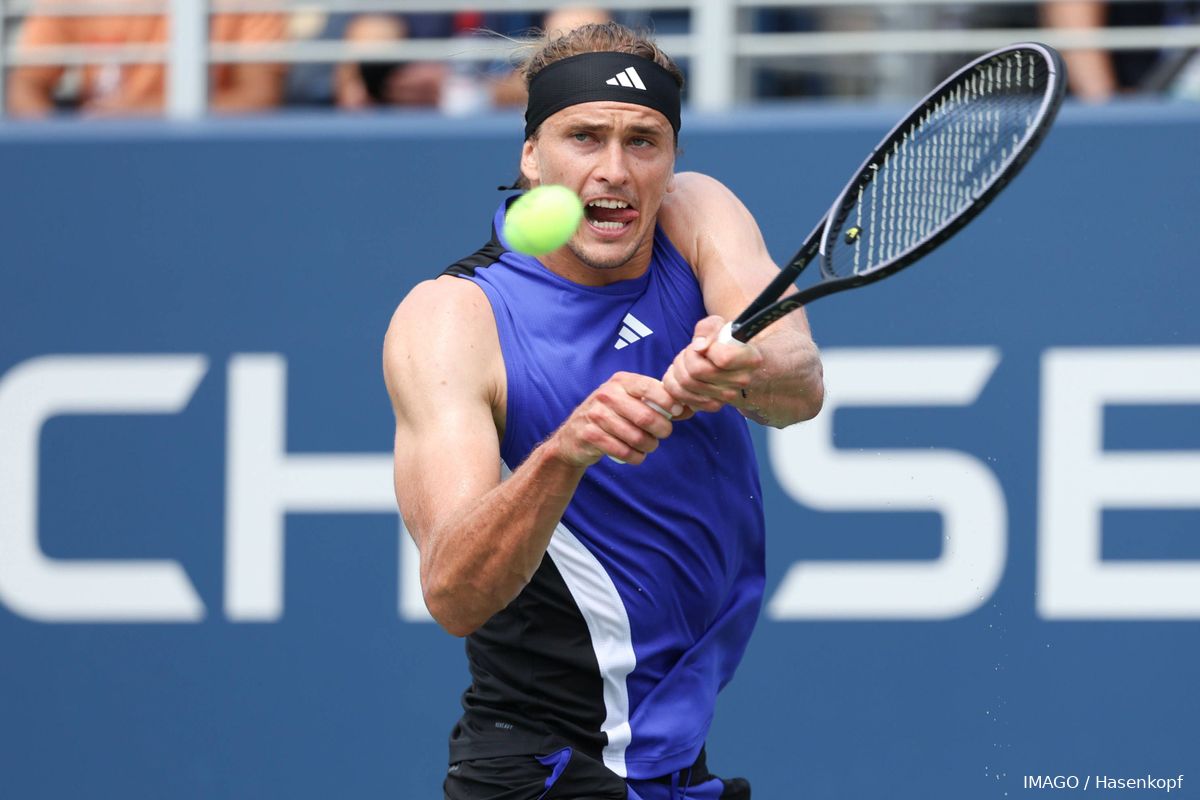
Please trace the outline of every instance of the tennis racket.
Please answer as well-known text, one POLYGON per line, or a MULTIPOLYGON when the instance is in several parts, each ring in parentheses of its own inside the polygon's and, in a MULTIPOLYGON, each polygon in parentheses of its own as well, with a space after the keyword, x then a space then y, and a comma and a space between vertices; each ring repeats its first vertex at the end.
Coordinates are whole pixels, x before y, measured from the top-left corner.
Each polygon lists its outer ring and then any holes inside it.
POLYGON ((783 316, 821 297, 878 281, 903 269, 938 247, 979 214, 1016 175, 1037 149, 1053 122, 1064 96, 1066 75, 1061 56, 1049 46, 1023 42, 991 52, 967 64, 939 85, 887 134, 855 174, 794 257, 752 303, 722 331, 721 340, 745 342, 783 316), (784 297, 798 276, 819 255, 821 282, 784 297))

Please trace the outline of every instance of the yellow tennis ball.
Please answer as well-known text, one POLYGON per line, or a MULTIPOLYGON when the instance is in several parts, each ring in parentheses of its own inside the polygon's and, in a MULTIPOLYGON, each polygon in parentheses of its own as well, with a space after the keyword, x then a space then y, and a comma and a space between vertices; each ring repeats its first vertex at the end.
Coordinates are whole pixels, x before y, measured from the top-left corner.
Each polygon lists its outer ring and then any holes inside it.
POLYGON ((584 212, 582 202, 572 190, 560 185, 544 185, 529 190, 511 204, 506 214, 504 226, 504 237, 511 249, 528 255, 539 256, 553 251, 565 245, 576 231, 583 218, 584 212))

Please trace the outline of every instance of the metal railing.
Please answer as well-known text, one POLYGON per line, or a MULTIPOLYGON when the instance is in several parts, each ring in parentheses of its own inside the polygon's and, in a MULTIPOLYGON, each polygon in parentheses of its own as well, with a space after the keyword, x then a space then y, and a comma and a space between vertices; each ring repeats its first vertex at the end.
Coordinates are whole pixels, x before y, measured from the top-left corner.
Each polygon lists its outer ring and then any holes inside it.
MULTIPOLYGON (((446 12, 463 10, 505 12, 541 11, 556 4, 551 0, 213 0, 127 0, 41 4, 34 0, 0 0, 0 71, 17 66, 153 63, 167 64, 167 114, 184 120, 205 114, 208 64, 382 62, 417 60, 493 61, 503 59, 520 43, 496 37, 460 37, 445 39, 412 39, 378 43, 308 40, 261 43, 208 43, 207 16, 214 13, 285 13, 446 12), (13 48, 10 21, 36 13, 56 16, 139 15, 169 14, 171 35, 168 44, 84 45, 13 48)), ((1016 0, 920 0, 877 0, 849 3, 836 0, 651 0, 653 11, 687 11, 690 32, 656 36, 667 53, 689 62, 690 100, 693 109, 721 112, 748 98, 744 84, 737 79, 747 65, 761 65, 784 59, 849 56, 923 55, 982 52, 1014 41, 1037 40, 1065 50, 1091 48, 1114 50, 1200 48, 1200 24, 1154 27, 1083 29, 1022 28, 825 30, 795 33, 748 32, 741 29, 745 13, 754 9, 860 9, 886 12, 893 27, 897 16, 914 8, 1022 5, 1016 0)), ((614 11, 647 10, 644 0, 604 0, 595 4, 614 11)), ((4 107, 4 81, 0 81, 0 112, 4 107)))

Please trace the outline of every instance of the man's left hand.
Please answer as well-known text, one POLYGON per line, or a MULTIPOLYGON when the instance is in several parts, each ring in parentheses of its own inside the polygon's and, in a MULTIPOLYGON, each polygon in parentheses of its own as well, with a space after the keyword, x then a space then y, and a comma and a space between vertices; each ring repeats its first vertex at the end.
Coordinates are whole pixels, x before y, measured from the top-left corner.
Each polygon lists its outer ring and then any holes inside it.
POLYGON ((736 342, 722 343, 716 340, 727 321, 718 316, 709 316, 696 324, 692 343, 677 355, 662 381, 665 388, 679 402, 696 411, 716 412, 726 404, 734 403, 743 397, 743 390, 750 386, 755 372, 763 365, 763 356, 754 345, 736 342))

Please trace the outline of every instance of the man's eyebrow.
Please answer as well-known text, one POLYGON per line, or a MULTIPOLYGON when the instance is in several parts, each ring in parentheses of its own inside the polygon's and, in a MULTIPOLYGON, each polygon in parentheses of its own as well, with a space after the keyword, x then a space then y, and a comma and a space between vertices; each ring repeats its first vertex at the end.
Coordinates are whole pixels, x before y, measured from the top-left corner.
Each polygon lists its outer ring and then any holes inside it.
POLYGON ((661 135, 666 135, 665 132, 661 126, 637 124, 632 125, 628 127, 631 132, 642 134, 661 135))
MULTIPOLYGON (((607 121, 580 119, 570 123, 568 127, 575 130, 598 131, 608 131, 613 129, 614 125, 607 121)), ((631 133, 642 135, 666 135, 661 126, 641 123, 635 123, 624 127, 631 133)))

